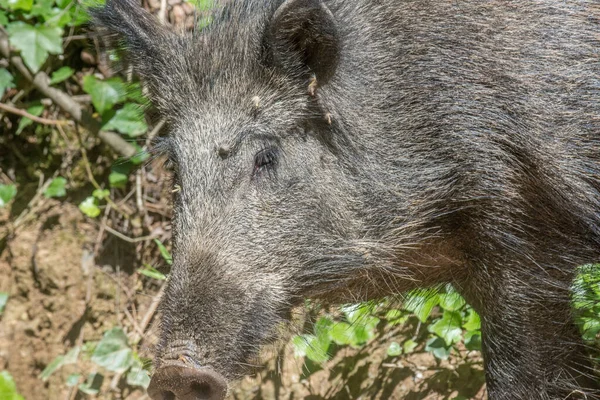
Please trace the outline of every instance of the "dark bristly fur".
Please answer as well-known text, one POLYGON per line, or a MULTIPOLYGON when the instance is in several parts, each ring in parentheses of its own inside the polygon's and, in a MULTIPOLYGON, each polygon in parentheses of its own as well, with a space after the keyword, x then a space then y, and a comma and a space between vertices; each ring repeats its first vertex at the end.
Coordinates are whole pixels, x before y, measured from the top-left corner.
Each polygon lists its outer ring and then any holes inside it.
POLYGON ((164 320, 157 365, 184 353, 195 365, 210 366, 231 380, 239 376, 260 345, 271 338, 277 325, 304 296, 312 296, 334 301, 369 299, 442 282, 452 282, 482 316, 483 348, 490 399, 600 399, 599 386, 571 316, 570 289, 577 265, 600 261, 600 1, 495 1, 361 0, 243 0, 226 2, 208 28, 193 34, 177 34, 161 26, 132 0, 108 0, 106 6, 90 10, 96 23, 116 36, 134 68, 149 87, 153 102, 168 120, 171 132, 164 145, 177 164, 175 209, 174 266, 162 305, 164 320))

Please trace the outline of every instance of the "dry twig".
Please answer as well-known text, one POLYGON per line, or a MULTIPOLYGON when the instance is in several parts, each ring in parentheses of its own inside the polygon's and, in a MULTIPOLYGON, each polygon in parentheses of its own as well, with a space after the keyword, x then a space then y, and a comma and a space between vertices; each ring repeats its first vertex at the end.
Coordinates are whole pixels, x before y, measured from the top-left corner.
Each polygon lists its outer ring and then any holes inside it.
POLYGON ((0 103, 0 109, 4 110, 10 113, 22 116, 30 119, 35 122, 46 125, 65 125, 72 124, 72 121, 62 120, 55 120, 43 118, 33 115, 24 110, 11 106, 7 104, 0 103))

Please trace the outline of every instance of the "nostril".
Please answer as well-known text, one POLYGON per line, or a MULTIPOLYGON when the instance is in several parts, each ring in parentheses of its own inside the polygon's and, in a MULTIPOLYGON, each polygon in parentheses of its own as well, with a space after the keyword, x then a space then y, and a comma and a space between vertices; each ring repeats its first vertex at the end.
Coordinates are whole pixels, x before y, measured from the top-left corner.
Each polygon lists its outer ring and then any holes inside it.
POLYGON ((211 369, 197 369, 182 365, 167 365, 157 370, 152 378, 148 391, 149 396, 155 400, 224 400, 227 390, 227 384, 224 378, 219 374, 211 369))
POLYGON ((191 386, 191 391, 200 399, 211 399, 212 391, 212 390, 211 386, 207 383, 193 383, 191 386))
POLYGON ((158 397, 154 400, 176 400, 176 397, 174 393, 169 391, 166 391, 162 393, 162 397, 158 397))

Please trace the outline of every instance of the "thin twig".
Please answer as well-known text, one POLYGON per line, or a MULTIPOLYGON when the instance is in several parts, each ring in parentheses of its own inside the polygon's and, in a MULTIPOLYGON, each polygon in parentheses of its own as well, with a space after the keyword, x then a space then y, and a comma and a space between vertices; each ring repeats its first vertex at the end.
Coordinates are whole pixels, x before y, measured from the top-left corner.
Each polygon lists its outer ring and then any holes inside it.
POLYGON ((33 115, 24 110, 11 106, 7 104, 0 103, 0 109, 1 109, 13 114, 28 118, 35 122, 46 125, 65 125, 72 124, 72 121, 64 120, 55 120, 43 118, 33 115))
MULTIPOLYGON (((140 331, 145 332, 147 328, 154 316, 165 290, 165 286, 163 282, 158 293, 153 297, 152 301, 149 306, 148 309, 144 315, 140 324, 140 331)), ((137 343, 141 340, 143 335, 135 334, 132 339, 132 343, 137 343)))
POLYGON ((129 243, 137 243, 149 240, 151 240, 158 237, 158 235, 151 235, 140 237, 135 238, 131 238, 113 229, 107 225, 103 227, 106 231, 123 240, 129 243))

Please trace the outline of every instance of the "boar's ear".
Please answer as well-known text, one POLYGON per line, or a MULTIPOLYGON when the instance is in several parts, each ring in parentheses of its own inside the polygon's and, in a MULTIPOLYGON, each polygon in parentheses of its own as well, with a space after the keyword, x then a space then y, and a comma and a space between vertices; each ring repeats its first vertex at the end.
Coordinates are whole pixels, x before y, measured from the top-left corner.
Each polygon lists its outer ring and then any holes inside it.
POLYGON ((88 10, 93 22, 99 29, 101 34, 113 45, 120 49, 131 63, 136 73, 147 80, 152 89, 158 90, 160 85, 156 77, 159 72, 169 61, 169 55, 164 52, 172 53, 175 34, 159 23, 157 19, 139 5, 136 0, 107 0, 104 6, 93 7, 88 10))
POLYGON ((274 64, 292 74, 305 73, 307 69, 316 76, 319 82, 325 82, 331 78, 337 65, 339 54, 339 46, 336 26, 333 14, 321 0, 286 0, 275 12, 268 28, 266 38, 270 59, 274 64))

